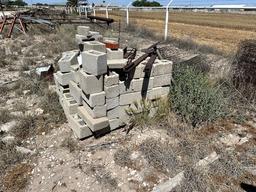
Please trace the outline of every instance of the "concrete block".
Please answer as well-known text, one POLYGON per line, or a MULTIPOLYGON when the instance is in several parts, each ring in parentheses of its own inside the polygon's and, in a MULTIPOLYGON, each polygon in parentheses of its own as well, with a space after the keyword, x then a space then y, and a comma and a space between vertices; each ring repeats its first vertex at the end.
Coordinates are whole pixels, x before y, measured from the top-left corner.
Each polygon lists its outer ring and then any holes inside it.
POLYGON ((119 116, 120 110, 120 106, 117 106, 117 107, 107 111, 107 115, 108 119, 112 119, 120 117, 119 116))
POLYGON ((108 99, 118 97, 120 93, 119 86, 120 85, 115 85, 108 87, 104 86, 104 90, 106 94, 106 98, 108 99))
POLYGON ((109 48, 107 48, 107 59, 113 60, 118 59, 123 59, 123 50, 121 49, 116 50, 112 50, 109 48))
POLYGON ((63 96, 64 99, 67 100, 74 100, 73 96, 69 93, 64 93, 63 96))
POLYGON ((139 64, 135 69, 131 71, 131 75, 133 78, 134 79, 143 78, 144 76, 144 72, 143 71, 145 67, 145 65, 141 64, 139 64))
POLYGON ((60 85, 59 90, 61 95, 62 94, 69 93, 70 91, 71 90, 67 87, 64 87, 60 85))
POLYGON ((129 60, 125 59, 114 59, 112 60, 107 60, 107 66, 111 69, 120 69, 124 67, 126 64, 127 66, 127 61, 129 60))
POLYGON ((79 72, 80 82, 80 84, 79 82, 81 88, 85 94, 89 94, 98 93, 103 91, 103 76, 100 76, 90 75, 81 70, 79 72))
POLYGON ((71 73, 72 74, 72 78, 75 83, 79 84, 80 80, 79 78, 79 74, 78 71, 71 70, 70 74, 71 73))
POLYGON ((66 116, 68 114, 73 114, 77 113, 78 103, 74 100, 67 100, 63 98, 63 108, 65 112, 66 116))
POLYGON ((103 117, 94 119, 86 110, 84 107, 85 106, 82 106, 78 107, 78 114, 85 122, 93 132, 98 131, 102 129, 107 128, 109 126, 109 122, 107 117, 103 117))
POLYGON ((73 131, 75 135, 78 139, 82 139, 86 138, 90 136, 92 136, 92 131, 90 129, 82 119, 76 114, 72 115, 69 115, 68 117, 68 121, 69 125, 73 131))
POLYGON ((97 51, 106 53, 106 48, 105 44, 98 41, 89 41, 87 42, 83 42, 83 51, 95 50, 97 51))
POLYGON ((136 101, 140 101, 142 99, 141 92, 132 92, 134 93, 121 94, 120 97, 120 105, 127 105, 131 104, 136 101))
POLYGON ((128 84, 124 84, 127 83, 123 81, 119 81, 119 90, 120 94, 124 94, 133 92, 132 82, 131 80, 128 84))
POLYGON ((94 38, 96 42, 97 41, 101 41, 102 43, 103 39, 103 36, 99 34, 96 34, 91 37, 94 38))
POLYGON ((165 86, 170 85, 171 81, 172 74, 171 76, 171 74, 168 74, 164 75, 154 76, 153 82, 153 86, 154 88, 157 87, 165 86))
POLYGON ((82 91, 74 81, 70 81, 69 83, 70 93, 74 99, 78 104, 78 105, 82 105, 82 91))
POLYGON ((120 119, 116 118, 114 119, 110 119, 109 122, 110 130, 112 131, 116 129, 120 128, 120 127, 125 125, 120 119))
POLYGON ((93 35, 91 36, 95 35, 99 35, 101 34, 97 31, 89 31, 89 35, 93 35))
POLYGON ((87 111, 92 117, 92 118, 96 118, 105 117, 107 113, 106 105, 98 106, 96 106, 92 108, 83 100, 83 105, 84 107, 87 111))
POLYGON ((102 91, 102 92, 90 94, 86 95, 86 94, 82 92, 82 97, 85 102, 91 107, 100 106, 105 105, 106 101, 105 103, 106 99, 106 96, 104 91, 102 91))
POLYGON ((130 118, 126 111, 129 107, 129 105, 124 105, 126 106, 119 106, 119 118, 122 123, 127 124, 129 123, 130 118))
POLYGON ((85 36, 89 35, 90 27, 88 26, 78 26, 77 29, 77 33, 80 35, 84 35, 85 36))
POLYGON ((153 88, 152 90, 148 91, 147 98, 151 100, 160 98, 161 97, 167 96, 168 95, 170 91, 170 87, 168 86, 166 87, 161 87, 153 88))
POLYGON ((82 64, 84 71, 90 74, 97 75, 101 75, 107 73, 107 60, 106 53, 101 52, 93 50, 88 50, 90 51, 84 51, 81 53, 82 59, 82 64))
POLYGON ((71 68, 71 65, 74 65, 78 63, 77 58, 77 52, 71 51, 67 52, 65 52, 58 62, 59 67, 61 72, 65 73, 66 72, 70 72, 71 68))
POLYGON ((156 76, 162 75, 165 74, 171 74, 172 72, 172 68, 173 64, 172 61, 166 60, 159 60, 159 62, 154 64, 153 67, 153 75, 156 76))
POLYGON ((75 40, 77 44, 79 44, 83 43, 83 39, 87 39, 87 36, 83 35, 76 34, 75 36, 75 40))
POLYGON ((103 85, 108 87, 114 85, 118 85, 119 83, 119 74, 118 74, 114 72, 110 72, 110 73, 109 75, 105 75, 104 83, 105 84, 103 85))
POLYGON ((146 78, 134 79, 132 81, 132 89, 134 92, 138 92, 150 90, 154 87, 153 86, 154 78, 152 77, 148 78, 146 78))
POLYGON ((65 86, 69 84, 69 81, 73 80, 72 79, 72 74, 70 73, 63 73, 59 71, 56 73, 56 78, 59 84, 63 86, 65 86))
POLYGON ((107 109, 108 110, 112 109, 118 106, 119 104, 119 97, 115 97, 115 98, 106 99, 106 103, 107 109))

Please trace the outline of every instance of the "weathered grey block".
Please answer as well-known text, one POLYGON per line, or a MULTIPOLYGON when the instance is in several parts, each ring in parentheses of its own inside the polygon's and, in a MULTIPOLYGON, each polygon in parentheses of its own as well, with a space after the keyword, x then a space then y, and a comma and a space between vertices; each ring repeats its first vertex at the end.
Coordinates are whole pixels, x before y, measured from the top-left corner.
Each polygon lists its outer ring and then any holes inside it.
POLYGON ((114 59, 112 60, 107 60, 107 66, 111 69, 120 69, 124 67, 126 64, 127 66, 127 61, 129 60, 125 59, 114 59))
POLYGON ((94 119, 86 110, 84 107, 85 106, 82 106, 78 107, 78 114, 86 123, 93 132, 98 131, 102 129, 107 128, 109 126, 109 122, 107 117, 103 117, 94 119))
POLYGON ((70 81, 69 83, 70 93, 73 97, 74 99, 78 104, 78 105, 82 105, 82 91, 74 81, 70 81))
POLYGON ((76 43, 79 44, 83 43, 83 39, 87 39, 87 36, 83 35, 76 34, 75 37, 76 43))
POLYGON ((96 106, 92 108, 83 100, 83 105, 89 114, 94 118, 96 118, 105 117, 107 113, 106 105, 98 106, 96 106))
POLYGON ((63 73, 59 71, 56 73, 56 78, 59 84, 63 86, 65 86, 69 84, 69 81, 73 80, 72 79, 72 73, 63 73))
POLYGON ((69 125, 78 139, 83 139, 88 137, 92 135, 92 131, 90 129, 82 119, 76 114, 72 115, 69 115, 68 117, 68 121, 69 125))
POLYGON ((112 50, 109 48, 107 48, 107 59, 113 60, 118 59, 123 59, 123 50, 121 49, 116 50, 112 50))
POLYGON ((105 75, 104 83, 105 84, 103 85, 108 87, 114 85, 118 85, 119 81, 119 74, 118 74, 115 72, 110 72, 110 73, 109 75, 105 75))
POLYGON ((134 93, 121 94, 120 97, 120 105, 125 105, 132 104, 134 102, 138 101, 142 99, 141 92, 132 92, 134 93))
POLYGON ((108 87, 104 86, 104 90, 106 94, 106 98, 108 99, 113 98, 119 96, 120 91, 119 90, 119 85, 115 85, 108 87))
POLYGON ((89 35, 90 27, 88 26, 78 26, 77 29, 77 33, 80 35, 84 35, 85 36, 89 35))
POLYGON ((144 91, 151 90, 153 87, 154 77, 149 77, 151 78, 147 78, 133 79, 132 82, 132 90, 135 92, 144 91))
POLYGON ((159 60, 159 62, 153 65, 153 75, 156 76, 162 75, 165 74, 171 74, 172 72, 172 68, 173 64, 172 61, 166 60, 159 60))
POLYGON ((118 106, 119 104, 119 97, 113 97, 115 98, 106 99, 106 103, 107 109, 108 110, 112 109, 118 106))
POLYGON ((171 74, 168 74, 164 75, 154 76, 153 85, 154 88, 157 87, 165 86, 170 85, 171 81, 171 74))
POLYGON ((74 100, 67 100, 63 98, 63 108, 66 115, 69 114, 73 114, 77 113, 78 103, 74 100))
POLYGON ((105 103, 106 99, 106 96, 104 91, 102 91, 102 92, 90 94, 86 95, 86 94, 82 92, 82 97, 85 102, 91 107, 100 106, 105 105, 106 101, 105 103))
POLYGON ((62 95, 66 93, 69 93, 70 91, 70 89, 68 88, 64 88, 64 87, 60 85, 59 88, 60 94, 62 95))
POLYGON ((58 62, 59 67, 61 72, 70 72, 71 68, 71 65, 74 65, 78 63, 77 58, 77 52, 73 51, 68 51, 70 52, 65 52, 58 62))
POLYGON ((84 42, 83 45, 83 51, 95 50, 97 51, 106 53, 106 48, 105 44, 98 41, 87 41, 89 42, 84 42))
POLYGON ((103 42, 114 42, 118 43, 119 39, 114 37, 104 37, 103 40, 103 42))
POLYGON ((101 34, 97 31, 89 31, 89 35, 99 35, 101 34))
POLYGON ((117 118, 114 119, 110 119, 109 122, 110 130, 112 131, 118 128, 119 128, 125 124, 119 119, 117 118))
POLYGON ((129 105, 124 105, 126 106, 119 106, 119 118, 121 122, 125 124, 129 123, 130 118, 126 111, 127 111, 127 110, 129 107, 129 105))
POLYGON ((84 71, 90 74, 97 75, 101 75, 107 73, 107 60, 106 53, 101 52, 93 50, 88 50, 90 51, 84 51, 81 53, 82 59, 82 64, 84 71))
POLYGON ((63 98, 66 100, 74 100, 73 96, 69 93, 71 92, 67 93, 65 93, 63 94, 63 98))
POLYGON ((120 108, 119 110, 120 106, 118 106, 114 108, 107 111, 107 117, 110 119, 118 118, 119 116, 120 108))
POLYGON ((100 76, 90 75, 81 70, 79 72, 80 82, 80 84, 79 82, 81 88, 85 94, 89 94, 98 93, 103 91, 103 76, 100 76))
POLYGON ((124 81, 119 81, 119 90, 120 94, 124 94, 133 92, 132 81, 127 85, 126 85, 124 81))
POLYGON ((78 85, 80 81, 79 76, 78 69, 77 71, 71 70, 72 77, 73 81, 77 83, 78 85))
POLYGON ((166 87, 161 87, 153 88, 152 90, 148 91, 147 98, 151 100, 166 96, 168 95, 170 91, 170 87, 168 86, 166 87))

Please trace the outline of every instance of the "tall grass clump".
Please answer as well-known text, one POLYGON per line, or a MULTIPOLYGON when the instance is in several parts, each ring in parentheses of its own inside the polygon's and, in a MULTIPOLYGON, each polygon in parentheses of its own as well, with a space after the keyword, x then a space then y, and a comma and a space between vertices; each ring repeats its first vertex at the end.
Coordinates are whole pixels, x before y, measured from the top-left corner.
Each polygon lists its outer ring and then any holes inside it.
POLYGON ((183 118, 186 122, 191 123, 194 127, 203 122, 210 122, 222 117, 224 117, 227 113, 227 101, 221 88, 210 84, 206 75, 192 67, 184 66, 177 65, 174 70, 173 75, 173 84, 170 90, 170 99, 171 109, 183 118))

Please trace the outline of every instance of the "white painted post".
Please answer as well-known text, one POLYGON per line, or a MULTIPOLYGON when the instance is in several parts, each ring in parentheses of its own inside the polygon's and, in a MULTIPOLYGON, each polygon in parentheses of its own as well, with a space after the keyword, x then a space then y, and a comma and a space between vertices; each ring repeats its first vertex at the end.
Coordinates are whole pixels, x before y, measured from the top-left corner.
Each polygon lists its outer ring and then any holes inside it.
POLYGON ((133 3, 131 2, 127 5, 126 12, 126 22, 128 26, 129 24, 129 6, 133 3))
POLYGON ((168 30, 169 16, 169 8, 171 4, 173 1, 174 0, 169 0, 171 1, 167 4, 166 8, 166 12, 165 25, 165 29, 164 40, 167 40, 168 34, 168 30))
MULTIPOLYGON (((96 15, 95 5, 93 8, 93 16, 97 16, 96 15)), ((92 20, 95 22, 96 22, 96 19, 92 20)))
POLYGON ((108 12, 108 8, 110 4, 111 3, 107 4, 106 9, 106 18, 109 18, 108 12))
POLYGON ((85 14, 85 18, 87 18, 88 15, 87 10, 87 6, 85 6, 84 9, 85 14))

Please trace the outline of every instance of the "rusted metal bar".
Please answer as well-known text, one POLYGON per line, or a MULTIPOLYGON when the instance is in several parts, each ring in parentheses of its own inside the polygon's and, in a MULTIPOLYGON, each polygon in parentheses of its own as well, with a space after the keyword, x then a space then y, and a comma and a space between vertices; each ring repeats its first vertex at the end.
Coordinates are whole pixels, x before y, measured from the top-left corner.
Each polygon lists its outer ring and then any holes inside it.
POLYGON ((106 22, 108 25, 114 22, 114 19, 110 18, 108 18, 96 16, 89 15, 88 17, 91 21, 92 23, 93 20, 97 20, 106 22))
POLYGON ((10 38, 13 31, 14 26, 17 18, 17 15, 15 15, 13 19, 8 33, 7 37, 10 38))
POLYGON ((132 70, 132 69, 136 67, 149 56, 149 53, 146 53, 134 61, 130 63, 127 64, 124 68, 124 72, 128 72, 132 70))
POLYGON ((1 34, 3 30, 6 23, 6 19, 7 19, 5 15, 1 24, 0 32, 1 34))

